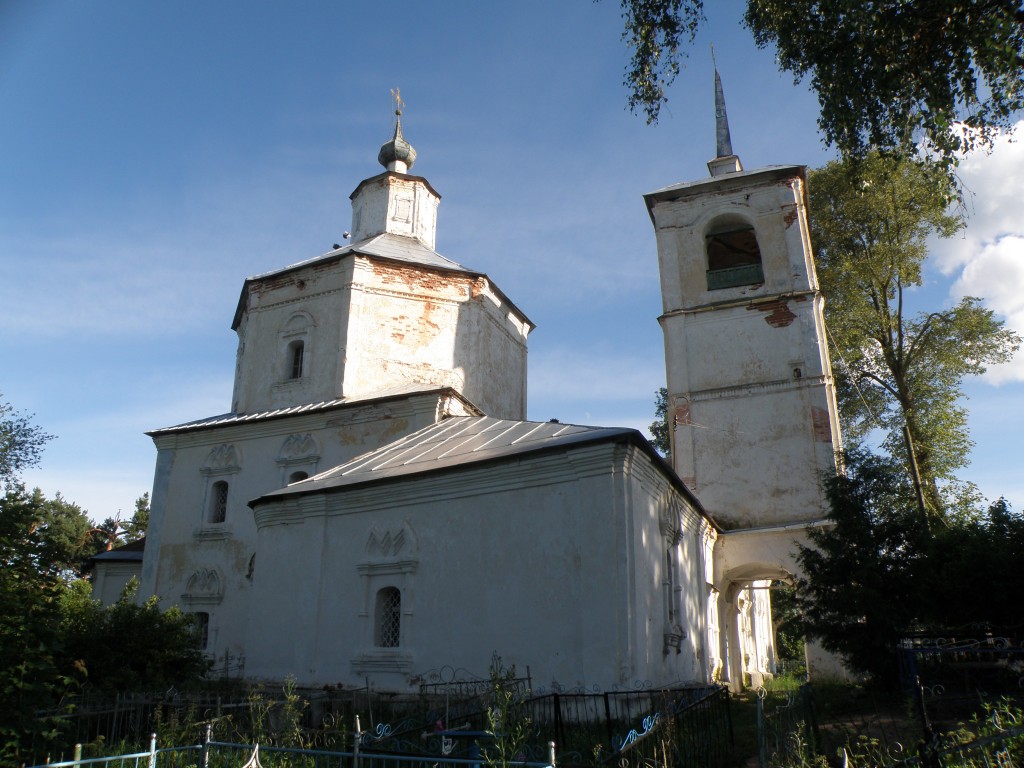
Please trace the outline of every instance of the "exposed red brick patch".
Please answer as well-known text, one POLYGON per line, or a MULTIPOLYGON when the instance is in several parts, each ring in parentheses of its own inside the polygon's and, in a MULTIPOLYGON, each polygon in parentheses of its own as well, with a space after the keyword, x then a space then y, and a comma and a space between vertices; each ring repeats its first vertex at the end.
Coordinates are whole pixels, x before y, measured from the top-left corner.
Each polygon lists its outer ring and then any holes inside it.
POLYGON ((691 414, 690 403, 687 401, 677 405, 675 408, 674 417, 675 424, 691 424, 691 414))
POLYGON ((811 410, 814 439, 818 442, 822 442, 831 443, 832 439, 829 415, 827 410, 819 407, 812 407, 811 410))
POLYGON ((798 216, 798 212, 795 206, 792 206, 790 210, 783 217, 786 228, 788 228, 797 220, 798 216))
POLYGON ((748 306, 748 310, 753 309, 766 313, 765 320, 772 327, 779 328, 788 326, 796 319, 796 315, 789 309, 787 300, 779 300, 760 303, 748 306))

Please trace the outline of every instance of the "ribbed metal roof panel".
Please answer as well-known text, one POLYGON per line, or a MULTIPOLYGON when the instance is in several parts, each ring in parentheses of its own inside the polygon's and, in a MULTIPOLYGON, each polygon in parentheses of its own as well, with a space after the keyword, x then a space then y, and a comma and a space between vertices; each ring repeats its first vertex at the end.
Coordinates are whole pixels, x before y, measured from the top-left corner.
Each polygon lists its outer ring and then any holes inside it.
POLYGON ((247 282, 263 280, 287 272, 354 254, 368 255, 430 267, 478 274, 428 248, 417 239, 388 233, 384 233, 357 243, 350 244, 315 257, 247 278, 247 282))
POLYGON ((538 451, 615 438, 630 437, 642 438, 636 430, 625 428, 592 427, 551 422, 531 422, 495 419, 490 417, 452 417, 427 427, 404 438, 305 480, 266 495, 250 504, 283 496, 321 491, 450 468, 538 451))
POLYGON ((419 240, 385 233, 351 246, 354 252, 394 260, 443 269, 467 272, 473 272, 467 268, 426 247, 419 240))
MULTIPOLYGON (((439 392, 443 389, 431 384, 410 383, 380 389, 358 399, 348 398, 341 398, 278 409, 247 414, 230 412, 172 426, 156 429, 146 432, 149 436, 251 422, 305 413, 319 412, 341 407, 366 403, 378 400, 439 392)), ((474 405, 472 410, 478 410, 474 405)))

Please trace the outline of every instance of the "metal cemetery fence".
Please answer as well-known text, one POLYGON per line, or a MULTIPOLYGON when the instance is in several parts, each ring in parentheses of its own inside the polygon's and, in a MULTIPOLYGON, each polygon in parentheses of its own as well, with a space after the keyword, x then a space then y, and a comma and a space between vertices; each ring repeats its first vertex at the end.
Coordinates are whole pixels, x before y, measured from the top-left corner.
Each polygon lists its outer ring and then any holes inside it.
MULTIPOLYGON (((199 745, 157 749, 154 741, 149 751, 99 758, 42 764, 33 768, 480 768, 480 761, 439 756, 425 757, 378 754, 357 751, 337 752, 216 742, 205 742, 199 745)), ((553 763, 517 762, 517 768, 553 768, 553 763)))
POLYGON ((978 711, 984 698, 992 699, 1006 697, 1020 701, 1024 700, 1024 644, 1021 639, 1021 627, 1004 628, 981 625, 971 625, 934 633, 907 634, 899 643, 901 683, 904 691, 915 698, 922 720, 927 722, 952 722, 969 717, 978 711))
POLYGON ((797 753, 803 745, 811 755, 816 751, 818 743, 818 729, 814 703, 813 690, 810 683, 804 683, 798 690, 786 692, 781 699, 771 700, 768 693, 763 687, 757 689, 756 705, 759 767, 765 768, 781 759, 792 759, 798 757, 797 753))
MULTIPOLYGON (((529 724, 527 742, 520 747, 516 759, 545 765, 557 759, 561 764, 591 764, 618 760, 623 768, 644 763, 668 749, 688 765, 716 765, 730 749, 732 739, 728 692, 719 686, 682 686, 663 690, 648 686, 619 692, 561 691, 516 700, 516 716, 529 724)), ((332 764, 325 755, 347 755, 346 749, 364 753, 362 768, 414 768, 425 760, 431 764, 464 761, 479 768, 482 753, 489 745, 487 710, 493 690, 461 688, 441 694, 380 694, 368 690, 318 691, 298 704, 292 701, 292 715, 302 714, 301 729, 291 732, 305 746, 318 748, 315 766, 332 764), (364 724, 357 740, 353 727, 360 713, 364 724)), ((193 734, 206 723, 220 741, 208 740, 222 746, 232 742, 225 737, 258 727, 275 744, 287 719, 288 702, 225 696, 118 697, 111 707, 89 706, 87 718, 75 720, 81 741, 94 741, 101 727, 120 728, 119 736, 104 735, 108 745, 125 740, 146 743, 128 734, 160 722, 168 733, 193 734)), ((528 681, 514 679, 505 682, 521 695, 528 681)), ((158 757, 159 765, 171 765, 190 757, 171 757, 158 757)), ((262 745, 260 755, 277 754, 283 747, 262 745)))
MULTIPOLYGON (((729 754, 733 743, 732 725, 728 690, 717 685, 661 692, 660 706, 649 711, 639 722, 640 730, 633 728, 621 737, 614 737, 611 751, 594 754, 602 764, 614 764, 620 768, 646 768, 650 766, 667 766, 690 767, 723 765, 729 754)), ((624 699, 633 705, 637 700, 624 699)))

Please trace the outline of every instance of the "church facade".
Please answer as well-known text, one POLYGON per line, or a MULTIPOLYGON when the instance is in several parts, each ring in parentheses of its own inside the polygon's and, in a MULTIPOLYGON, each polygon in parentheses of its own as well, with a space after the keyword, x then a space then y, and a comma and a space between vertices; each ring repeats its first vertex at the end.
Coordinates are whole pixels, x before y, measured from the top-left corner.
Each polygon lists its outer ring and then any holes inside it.
POLYGON ((139 592, 196 614, 207 652, 226 673, 264 681, 292 676, 303 685, 372 685, 381 690, 409 690, 429 671, 448 666, 483 671, 496 653, 545 684, 573 687, 754 679, 775 669, 768 584, 795 574, 794 543, 824 517, 817 476, 832 466, 839 437, 818 292, 807 230, 802 167, 786 166, 745 173, 721 144, 709 180, 665 188, 645 196, 658 239, 673 456, 668 462, 635 430, 526 421, 526 340, 534 325, 489 278, 435 252, 438 195, 426 179, 409 173, 416 153, 401 134, 401 119, 377 158, 386 169, 354 190, 351 244, 245 281, 233 320, 238 342, 232 408, 224 414, 150 432, 158 453, 139 592))

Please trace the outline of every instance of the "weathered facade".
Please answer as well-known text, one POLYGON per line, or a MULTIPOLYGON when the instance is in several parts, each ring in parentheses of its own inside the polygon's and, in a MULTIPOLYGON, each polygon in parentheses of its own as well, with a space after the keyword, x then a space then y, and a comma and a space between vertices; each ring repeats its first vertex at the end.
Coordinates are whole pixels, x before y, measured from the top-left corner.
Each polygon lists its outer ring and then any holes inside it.
POLYGON ((703 635, 707 591, 689 587, 707 583, 715 530, 649 443, 633 430, 463 417, 450 418, 295 486, 278 490, 253 502, 260 563, 254 583, 255 602, 262 608, 250 618, 247 670, 257 677, 276 677, 287 668, 301 680, 359 682, 369 677, 377 687, 401 691, 422 672, 448 665, 484 670, 494 652, 543 681, 567 686, 631 684, 635 679, 705 681, 710 673, 703 635), (286 562, 288 569, 262 570, 286 562))
POLYGON ((526 422, 526 340, 533 324, 488 278, 435 252, 438 196, 426 179, 409 174, 415 155, 399 125, 378 158, 386 171, 361 183, 353 193, 352 243, 315 258, 245 280, 232 326, 239 339, 231 412, 151 432, 158 454, 140 593, 197 613, 208 651, 221 668, 255 679, 294 678, 301 683, 410 688, 426 671, 448 665, 483 671, 494 652, 544 681, 566 686, 744 679, 774 670, 768 581, 793 575, 792 543, 823 517, 818 473, 831 467, 839 436, 807 224, 802 168, 788 165, 744 173, 730 150, 711 163, 712 179, 669 187, 646 196, 658 243, 673 441, 671 466, 634 430, 526 422))
MULTIPOLYGON (((716 546, 714 587, 718 596, 724 648, 747 647, 752 615, 765 614, 758 601, 767 601, 767 592, 756 591, 770 580, 791 580, 796 571, 796 542, 806 543, 806 530, 824 523, 825 507, 822 477, 836 471, 836 453, 841 447, 835 391, 825 337, 822 296, 815 271, 808 226, 805 169, 801 166, 774 166, 745 172, 732 149, 721 86, 716 72, 717 157, 709 163, 710 179, 674 185, 644 196, 656 231, 663 300, 660 322, 664 331, 672 463, 682 480, 724 530, 716 546)), ((745 672, 754 676, 763 670, 757 653, 729 653, 726 677, 735 682, 745 672)))

